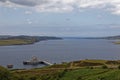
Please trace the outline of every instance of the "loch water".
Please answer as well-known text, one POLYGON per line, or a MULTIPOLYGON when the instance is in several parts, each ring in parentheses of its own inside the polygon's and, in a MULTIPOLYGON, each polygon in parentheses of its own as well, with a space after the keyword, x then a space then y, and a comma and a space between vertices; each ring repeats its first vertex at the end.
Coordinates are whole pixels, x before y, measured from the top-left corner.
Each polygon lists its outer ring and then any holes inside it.
POLYGON ((114 60, 120 60, 120 45, 116 45, 112 43, 113 41, 113 40, 95 39, 65 39, 61 40, 53 40, 43 41, 30 45, 25 45, 7 46, 0 46, 0 65, 5 66, 5 68, 7 64, 12 64, 15 66, 13 67, 19 69, 24 68, 35 68, 43 66, 43 65, 34 66, 30 65, 23 65, 23 61, 31 59, 32 56, 36 56, 37 57, 41 60, 43 60, 47 61, 51 63, 57 63, 73 61, 77 60, 86 59, 97 59, 114 60))

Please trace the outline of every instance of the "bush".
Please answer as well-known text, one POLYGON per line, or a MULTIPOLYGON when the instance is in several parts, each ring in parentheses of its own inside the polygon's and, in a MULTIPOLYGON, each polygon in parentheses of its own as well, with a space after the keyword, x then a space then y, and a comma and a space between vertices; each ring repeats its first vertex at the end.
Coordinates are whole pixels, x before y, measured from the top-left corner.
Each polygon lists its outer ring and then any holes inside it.
POLYGON ((94 69, 94 67, 90 67, 90 69, 94 69))
POLYGON ((105 64, 104 66, 103 64, 102 69, 108 69, 108 68, 105 64))
POLYGON ((120 65, 119 64, 118 69, 120 69, 120 65))
POLYGON ((103 77, 98 77, 98 80, 105 80, 105 78, 103 77))
POLYGON ((94 69, 94 67, 92 66, 88 66, 84 68, 90 69, 94 69))
POLYGON ((0 66, 0 80, 11 80, 11 76, 10 72, 6 69, 0 66))
POLYGON ((29 78, 31 79, 29 80, 36 80, 38 79, 34 76, 29 78))

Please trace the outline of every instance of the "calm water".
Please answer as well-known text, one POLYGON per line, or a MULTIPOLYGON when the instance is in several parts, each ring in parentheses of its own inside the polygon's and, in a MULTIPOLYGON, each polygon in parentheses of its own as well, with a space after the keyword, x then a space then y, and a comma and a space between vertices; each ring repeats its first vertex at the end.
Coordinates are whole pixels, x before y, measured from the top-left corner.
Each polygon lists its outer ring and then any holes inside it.
POLYGON ((48 61, 52 63, 60 63, 66 61, 78 60, 83 59, 120 59, 120 45, 115 45, 109 40, 99 40, 81 39, 67 39, 63 40, 56 40, 44 41, 37 43, 33 45, 29 45, 15 46, 1 46, 0 49, 0 65, 6 66, 8 64, 13 64, 14 66, 14 68, 27 68, 40 67, 38 66, 25 66, 21 63, 25 60, 27 60, 31 59, 32 56, 37 56, 39 59, 48 61))

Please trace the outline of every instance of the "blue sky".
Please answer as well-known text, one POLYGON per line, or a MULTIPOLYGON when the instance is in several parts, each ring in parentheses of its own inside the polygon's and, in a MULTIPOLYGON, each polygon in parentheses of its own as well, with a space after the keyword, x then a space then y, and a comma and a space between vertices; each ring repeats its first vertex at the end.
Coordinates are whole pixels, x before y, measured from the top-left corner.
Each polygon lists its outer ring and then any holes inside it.
POLYGON ((57 36, 77 36, 82 37, 87 36, 103 36, 120 35, 120 0, 113 0, 115 1, 108 0, 104 1, 106 0, 0 0, 0 35, 34 35, 57 36))

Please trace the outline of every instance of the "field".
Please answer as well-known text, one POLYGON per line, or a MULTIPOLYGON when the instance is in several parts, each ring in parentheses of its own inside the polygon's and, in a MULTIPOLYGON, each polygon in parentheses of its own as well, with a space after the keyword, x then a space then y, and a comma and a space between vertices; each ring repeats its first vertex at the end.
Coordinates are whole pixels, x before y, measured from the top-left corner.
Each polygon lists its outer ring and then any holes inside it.
POLYGON ((13 45, 19 45, 32 44, 32 41, 30 40, 18 39, 10 39, 6 40, 0 40, 0 46, 5 46, 8 45, 6 46, 13 45))
POLYGON ((119 77, 120 73, 120 70, 118 69, 88 69, 86 68, 82 69, 84 68, 72 69, 57 69, 53 68, 55 69, 41 69, 31 70, 23 71, 25 70, 21 71, 14 71, 14 76, 15 74, 18 79, 23 78, 25 78, 22 80, 120 80, 120 75, 119 77))
POLYGON ((115 41, 117 42, 112 42, 115 44, 120 44, 120 41, 115 41))

